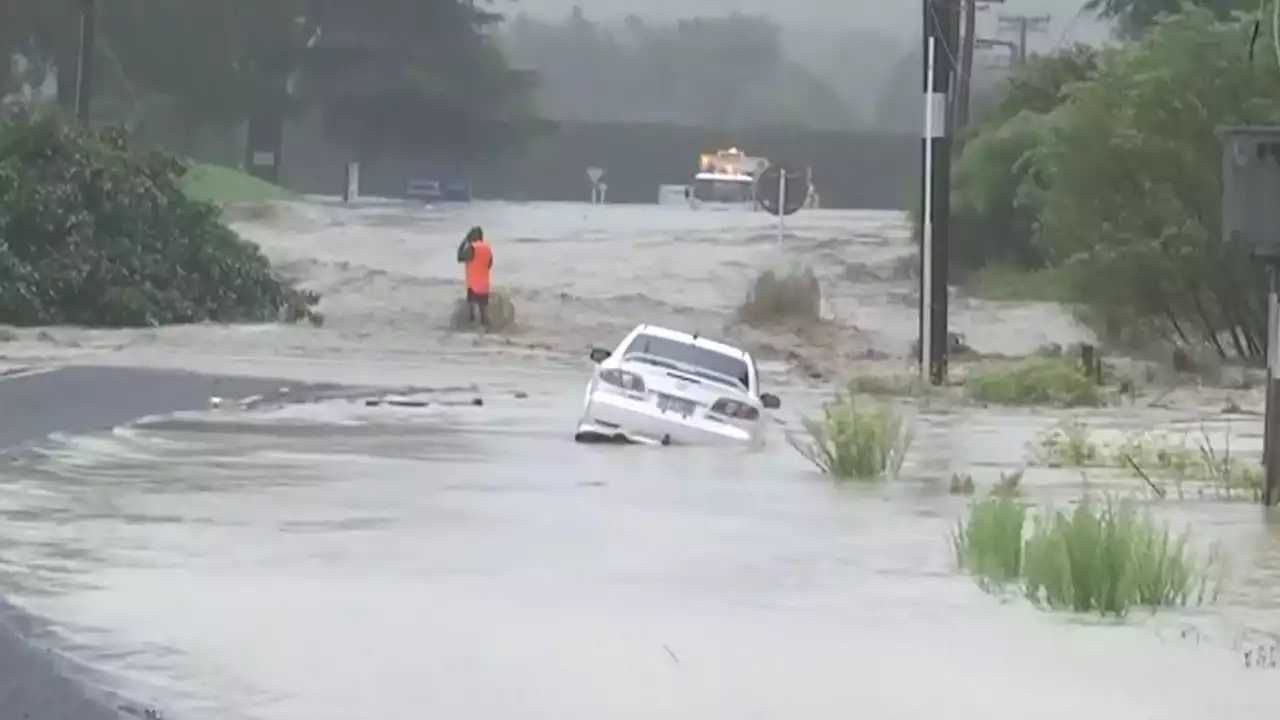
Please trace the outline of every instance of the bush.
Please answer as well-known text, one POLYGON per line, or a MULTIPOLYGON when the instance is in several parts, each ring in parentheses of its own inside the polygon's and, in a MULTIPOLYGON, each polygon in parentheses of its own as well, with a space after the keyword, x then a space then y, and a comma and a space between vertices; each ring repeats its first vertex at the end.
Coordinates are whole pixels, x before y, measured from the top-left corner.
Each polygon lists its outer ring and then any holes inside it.
MULTIPOLYGON (((490 295, 488 312, 491 330, 500 331, 514 328, 516 321, 516 309, 511 299, 500 293, 495 292, 490 295)), ((479 315, 474 323, 470 320, 470 311, 465 297, 456 300, 451 312, 450 323, 451 328, 457 330, 479 327, 479 315)))
POLYGON ((294 289, 274 275, 267 259, 254 244, 240 238, 221 222, 218 208, 186 197, 179 185, 187 168, 173 157, 158 153, 138 154, 129 149, 123 130, 88 131, 51 117, 21 114, 0 123, 0 322, 16 325, 148 326, 206 321, 226 322, 318 319, 312 309, 319 297, 294 289))
POLYGON ((1216 556, 1201 564, 1189 546, 1189 530, 1174 540, 1167 525, 1159 525, 1128 501, 1114 502, 1109 500, 1100 506, 1093 502, 1081 502, 1072 513, 1054 512, 1036 520, 1024 548, 1024 592, 1033 602, 1051 608, 1123 616, 1133 606, 1160 607, 1202 603, 1209 597, 1210 573, 1216 556))
POLYGON ((1096 407, 1105 403, 1102 390, 1095 381, 1084 374, 1076 362, 1059 358, 1032 358, 1010 368, 976 371, 966 382, 966 389, 971 398, 980 402, 1010 405, 1052 405, 1062 407, 1096 407))
POLYGON ((739 317, 749 325, 761 326, 788 321, 816 321, 820 319, 822 294, 820 282, 810 268, 794 268, 784 273, 780 273, 773 270, 766 270, 759 274, 738 311, 739 317))
POLYGON ((1014 492, 994 492, 988 498, 971 506, 968 519, 958 523, 952 539, 958 567, 974 575, 984 587, 1001 586, 1020 579, 1023 566, 1023 538, 1027 517, 1027 509, 1014 492))
POLYGON ((787 433, 788 443, 824 473, 843 479, 875 479, 898 475, 912 439, 911 430, 892 406, 878 404, 849 393, 840 393, 823 407, 823 415, 819 418, 806 418, 802 421, 806 438, 787 433))
POLYGON ((1099 503, 1083 500, 1072 513, 1051 512, 1030 519, 1028 510, 1012 493, 997 492, 970 507, 968 518, 960 522, 952 538, 958 567, 972 573, 985 590, 1018 582, 1025 596, 1040 607, 1122 616, 1137 605, 1153 608, 1203 603, 1214 599, 1213 569, 1217 561, 1216 549, 1202 562, 1190 547, 1189 532, 1173 539, 1167 525, 1159 525, 1128 501, 1099 503))

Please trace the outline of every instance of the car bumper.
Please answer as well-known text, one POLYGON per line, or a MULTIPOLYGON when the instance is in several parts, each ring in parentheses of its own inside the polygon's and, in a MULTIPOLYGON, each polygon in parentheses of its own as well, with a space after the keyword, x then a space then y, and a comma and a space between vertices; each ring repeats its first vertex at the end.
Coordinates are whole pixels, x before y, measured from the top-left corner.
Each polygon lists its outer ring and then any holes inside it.
POLYGON ((587 404, 575 436, 578 441, 609 440, 657 444, 688 444, 697 445, 716 444, 747 445, 755 441, 756 437, 751 431, 732 425, 703 417, 686 418, 670 413, 664 413, 655 406, 625 397, 598 392, 587 404))

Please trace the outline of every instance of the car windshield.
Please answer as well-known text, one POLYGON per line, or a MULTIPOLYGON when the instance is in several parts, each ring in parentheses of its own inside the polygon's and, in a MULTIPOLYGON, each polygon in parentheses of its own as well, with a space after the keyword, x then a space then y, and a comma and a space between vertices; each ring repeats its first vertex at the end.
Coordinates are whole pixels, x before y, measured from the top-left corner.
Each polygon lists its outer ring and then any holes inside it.
POLYGON ((753 188, 751 183, 747 182, 723 179, 713 179, 702 178, 695 180, 692 193, 695 198, 704 202, 735 203, 749 203, 753 201, 753 188))
POLYGON ((750 388, 750 374, 748 366, 742 359, 710 349, 647 334, 640 334, 627 347, 623 355, 638 353, 656 358, 669 360, 685 368, 706 370, 707 374, 697 373, 718 382, 724 382, 726 378, 736 379, 743 389, 750 388))

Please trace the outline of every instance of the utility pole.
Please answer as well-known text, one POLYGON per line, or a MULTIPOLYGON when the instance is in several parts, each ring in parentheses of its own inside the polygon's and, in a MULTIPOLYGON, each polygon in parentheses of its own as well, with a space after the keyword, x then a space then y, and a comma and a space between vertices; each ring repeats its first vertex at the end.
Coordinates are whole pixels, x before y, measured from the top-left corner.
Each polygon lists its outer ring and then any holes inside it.
POLYGON ((1222 144, 1222 242, 1244 249, 1259 263, 1267 268, 1269 281, 1267 343, 1267 360, 1268 374, 1264 426, 1264 489, 1261 500, 1268 507, 1280 504, 1280 210, 1274 200, 1280 188, 1280 126, 1241 126, 1218 128, 1218 134, 1222 144))
POLYGON ((959 46, 959 27, 956 0, 922 0, 924 57, 923 82, 925 114, 922 150, 921 250, 920 254, 919 359, 922 375, 927 371, 933 385, 945 384, 947 374, 948 324, 948 247, 949 242, 951 125, 948 121, 950 116, 951 81, 957 70, 955 61, 959 46))
POLYGON ((96 29, 96 0, 82 0, 81 6, 78 70, 75 103, 76 114, 80 122, 87 125, 90 120, 96 29))
POLYGON ((1043 33, 1048 32, 1048 25, 1051 19, 1049 15, 1038 16, 1016 15, 1001 15, 999 21, 1001 30, 1015 30, 1018 34, 1018 54, 1015 62, 1019 66, 1025 63, 1027 58, 1028 36, 1030 32, 1043 33))

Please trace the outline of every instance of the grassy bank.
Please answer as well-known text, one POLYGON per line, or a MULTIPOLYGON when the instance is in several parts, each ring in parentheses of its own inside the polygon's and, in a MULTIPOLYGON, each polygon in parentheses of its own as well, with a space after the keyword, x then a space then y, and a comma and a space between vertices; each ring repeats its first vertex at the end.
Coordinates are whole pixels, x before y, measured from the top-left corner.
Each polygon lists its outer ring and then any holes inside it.
POLYGON ((181 186, 186 195, 193 199, 221 205, 231 205, 296 199, 296 195, 288 190, 279 186, 259 179, 238 170, 215 165, 199 164, 193 166, 182 179, 181 186))
POLYGON ((1068 302, 1069 298, 1063 272, 1056 270, 1027 271, 1003 266, 990 266, 969 274, 962 286, 968 294, 983 299, 999 301, 1013 301, 1068 302))

